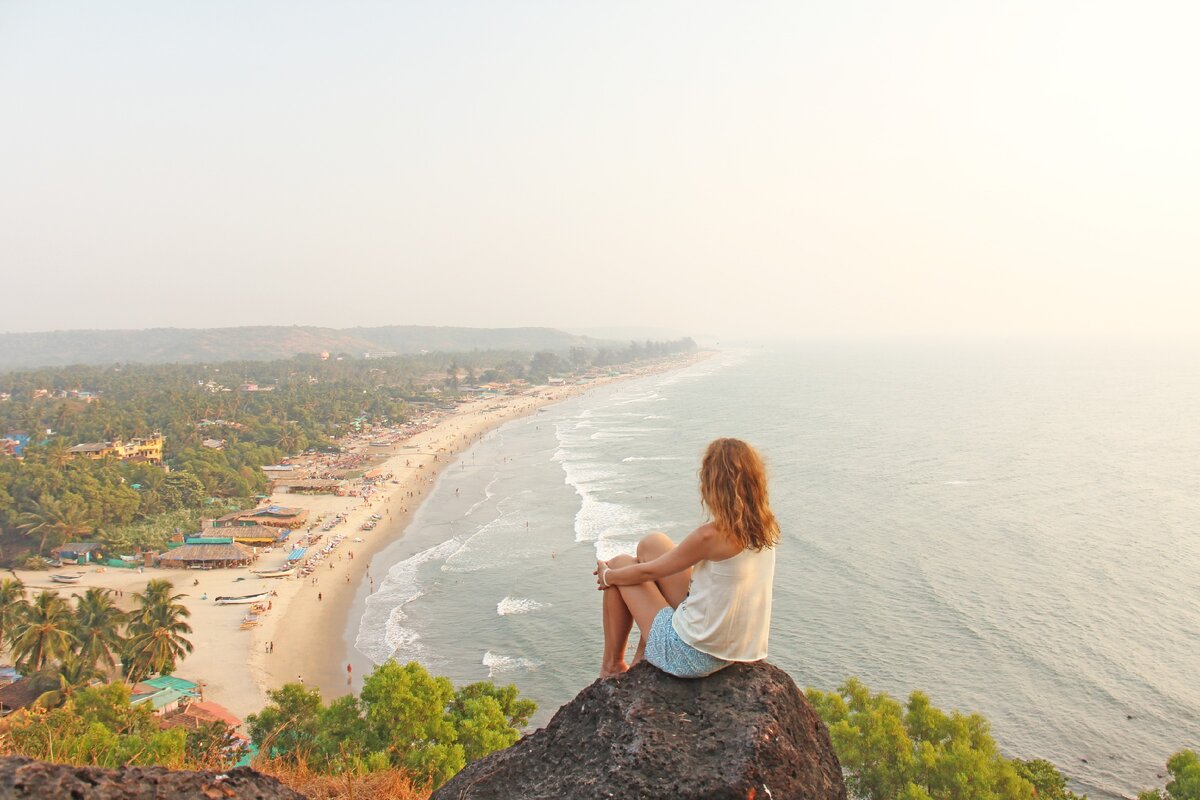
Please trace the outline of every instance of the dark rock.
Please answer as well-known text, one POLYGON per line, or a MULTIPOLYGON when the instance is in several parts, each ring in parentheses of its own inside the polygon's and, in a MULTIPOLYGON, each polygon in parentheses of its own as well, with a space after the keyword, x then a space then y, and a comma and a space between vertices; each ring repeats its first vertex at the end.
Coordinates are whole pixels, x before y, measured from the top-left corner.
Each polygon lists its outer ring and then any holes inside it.
POLYGON ((21 757, 2 757, 0 761, 0 800, 55 800, 62 798, 97 800, 223 800, 228 797, 243 800, 304 800, 303 796, 288 788, 276 779, 247 768, 237 768, 223 773, 175 771, 159 767, 129 767, 118 769, 73 766, 36 761, 21 757))
POLYGON ((757 800, 847 800, 840 767, 827 730, 790 677, 772 664, 737 664, 705 679, 685 680, 672 677, 645 663, 619 677, 595 682, 557 712, 548 725, 504 750, 472 763, 432 795, 431 800, 559 800, 682 798, 757 800))

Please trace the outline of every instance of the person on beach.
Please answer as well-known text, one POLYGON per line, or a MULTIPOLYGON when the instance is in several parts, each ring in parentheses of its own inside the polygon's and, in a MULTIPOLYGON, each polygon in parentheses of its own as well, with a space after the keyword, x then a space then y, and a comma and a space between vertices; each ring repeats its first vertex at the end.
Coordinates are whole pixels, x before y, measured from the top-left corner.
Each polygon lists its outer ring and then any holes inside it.
POLYGON ((776 545, 780 536, 779 526, 769 505, 766 472, 760 455, 742 440, 723 438, 711 442, 704 455, 700 471, 701 503, 712 518, 676 545, 664 533, 654 532, 639 541, 636 557, 624 554, 596 564, 597 588, 603 592, 604 647, 600 675, 607 678, 627 671, 625 653, 634 621, 641 633, 633 664, 645 659, 667 673, 683 678, 706 677, 733 663, 759 661, 767 656, 776 545))

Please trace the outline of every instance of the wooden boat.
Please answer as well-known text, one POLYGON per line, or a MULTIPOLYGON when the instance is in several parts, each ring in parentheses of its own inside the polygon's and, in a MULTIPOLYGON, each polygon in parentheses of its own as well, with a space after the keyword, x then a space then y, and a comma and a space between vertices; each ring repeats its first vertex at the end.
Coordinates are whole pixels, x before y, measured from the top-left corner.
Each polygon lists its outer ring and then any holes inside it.
POLYGON ((294 573, 298 565, 294 563, 289 566, 271 570, 250 570, 253 574, 260 578, 281 578, 288 577, 294 573))
POLYGON ((215 602, 220 605, 243 604, 251 604, 269 598, 271 592, 267 591, 243 596, 219 596, 215 598, 215 602))
POLYGON ((50 579, 56 582, 66 584, 72 584, 77 582, 83 577, 84 573, 58 573, 56 574, 50 574, 50 579))

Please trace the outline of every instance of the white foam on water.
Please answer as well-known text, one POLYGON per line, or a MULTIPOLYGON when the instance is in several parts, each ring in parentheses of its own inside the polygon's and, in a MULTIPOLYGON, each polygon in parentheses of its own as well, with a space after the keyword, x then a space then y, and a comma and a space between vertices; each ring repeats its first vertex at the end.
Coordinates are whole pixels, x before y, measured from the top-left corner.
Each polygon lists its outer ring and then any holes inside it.
POLYGON ((460 546, 448 555, 441 567, 442 572, 466 573, 494 567, 503 566, 510 562, 515 554, 510 548, 496 545, 501 544, 505 538, 518 534, 524 527, 523 521, 514 515, 502 515, 483 526, 470 536, 461 541, 460 546))
POLYGON ((496 474, 485 487, 484 493, 484 497, 472 505, 462 516, 469 517, 475 511, 483 505, 494 496, 492 489, 495 484, 499 481, 499 474, 496 474))
POLYGON ((656 396, 636 398, 628 400, 620 401, 615 404, 620 405, 625 405, 645 403, 656 402, 665 402, 668 398, 656 395, 656 396))
POLYGON ((429 587, 421 585, 418 575, 419 568, 427 563, 447 558, 461 546, 459 538, 453 538, 418 553, 392 566, 376 591, 367 597, 355 644, 356 649, 374 663, 381 664, 394 657, 400 660, 419 658, 423 653, 417 631, 402 624, 408 618, 403 607, 428 593, 429 587))
POLYGON ((598 540, 595 544, 596 558, 599 560, 606 561, 618 555, 623 554, 636 555, 637 541, 632 539, 622 539, 610 538, 598 540))
POLYGON ((656 462, 679 461, 684 460, 680 457, 670 456, 630 456, 622 459, 623 463, 642 462, 656 462))
POLYGON ((665 401, 667 399, 661 396, 656 390, 635 395, 629 396, 616 396, 623 399, 614 399, 613 404, 619 406, 649 402, 665 401))
POLYGON ((583 486, 594 486, 603 484, 611 479, 619 476, 619 472, 612 466, 597 464, 587 461, 581 460, 576 462, 568 461, 561 462, 566 477, 565 482, 569 485, 576 487, 583 486))
POLYGON ((581 506, 575 517, 575 542, 596 541, 634 535, 647 530, 646 521, 638 511, 626 506, 598 499, 589 492, 576 487, 581 499, 581 506))
POLYGON ((547 607, 552 604, 543 603, 527 598, 507 596, 497 604, 497 614, 501 616, 531 613, 540 609, 547 607))
POLYGON ((487 677, 491 678, 500 673, 506 673, 521 670, 537 670, 544 662, 518 657, 501 655, 488 650, 483 657, 482 664, 490 669, 487 677))
POLYGON ((634 439, 641 435, 641 432, 617 431, 612 430, 608 431, 597 431, 590 436, 591 439, 597 441, 614 441, 634 439))

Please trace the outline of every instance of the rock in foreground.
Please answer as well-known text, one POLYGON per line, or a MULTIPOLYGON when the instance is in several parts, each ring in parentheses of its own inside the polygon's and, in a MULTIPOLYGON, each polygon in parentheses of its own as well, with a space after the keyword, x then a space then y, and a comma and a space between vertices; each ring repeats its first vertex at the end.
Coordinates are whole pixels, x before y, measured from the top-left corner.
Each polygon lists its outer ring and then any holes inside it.
POLYGON ((286 787, 276 779, 247 768, 237 768, 224 773, 175 771, 159 767, 129 767, 118 769, 73 766, 36 761, 21 757, 0 757, 0 800, 48 800, 60 798, 85 798, 97 800, 222 800, 227 797, 242 800, 304 800, 303 796, 286 787))
POLYGON ((638 665, 621 677, 595 682, 557 712, 547 727, 492 755, 471 764, 433 794, 431 800, 562 800, 680 798, 756 800, 847 800, 840 768, 827 729, 788 675, 771 664, 737 664, 703 680, 676 679, 647 664, 638 665))

